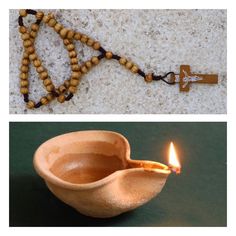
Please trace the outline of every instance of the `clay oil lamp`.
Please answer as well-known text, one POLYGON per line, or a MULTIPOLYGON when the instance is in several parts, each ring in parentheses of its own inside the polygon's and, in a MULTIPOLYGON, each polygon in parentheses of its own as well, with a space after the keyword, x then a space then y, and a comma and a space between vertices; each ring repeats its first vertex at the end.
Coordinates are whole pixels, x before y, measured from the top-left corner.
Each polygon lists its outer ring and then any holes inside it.
POLYGON ((175 153, 173 143, 170 145, 170 167, 157 162, 140 160, 130 160, 130 147, 126 138, 118 133, 107 131, 79 131, 58 136, 51 139, 42 144, 36 151, 34 157, 34 166, 38 174, 45 180, 46 184, 50 190, 55 196, 81 213, 85 215, 100 218, 104 218, 113 217, 141 206, 160 193, 165 184, 168 177, 172 170, 179 174, 181 168, 175 153))

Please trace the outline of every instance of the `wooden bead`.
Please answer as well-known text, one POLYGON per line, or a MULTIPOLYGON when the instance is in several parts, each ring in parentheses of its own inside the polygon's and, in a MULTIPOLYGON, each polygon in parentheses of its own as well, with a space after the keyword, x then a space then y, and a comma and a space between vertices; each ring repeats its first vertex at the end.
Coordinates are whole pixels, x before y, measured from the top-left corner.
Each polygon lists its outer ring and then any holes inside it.
POLYGON ((74 87, 78 86, 79 82, 79 80, 77 79, 71 79, 70 82, 71 87, 72 86, 76 86, 74 87))
POLYGON ((51 18, 49 15, 44 15, 42 20, 43 20, 44 23, 48 23, 51 18))
POLYGON ((88 69, 89 69, 93 66, 92 65, 91 61, 86 61, 85 64, 88 69))
POLYGON ((94 43, 94 40, 90 38, 89 38, 87 42, 87 45, 91 47, 94 43))
POLYGON ((78 32, 74 34, 74 39, 76 40, 80 40, 82 36, 80 36, 82 35, 78 32))
POLYGON ((38 59, 37 59, 33 61, 34 66, 37 67, 41 66, 41 61, 38 59))
POLYGON ((82 35, 81 39, 79 40, 83 43, 86 43, 88 40, 88 36, 86 35, 82 35))
POLYGON ((60 31, 60 36, 63 38, 65 38, 68 32, 68 29, 66 28, 62 28, 60 31))
POLYGON ((28 88, 26 87, 21 87, 20 89, 20 93, 23 94, 28 94, 28 88))
POLYGON ((42 71, 39 76, 40 76, 40 79, 43 80, 47 79, 48 77, 48 73, 46 71, 42 71))
POLYGON ((29 33, 25 33, 21 35, 21 39, 23 40, 27 40, 30 39, 30 34, 29 33))
POLYGON ((60 23, 56 23, 55 27, 54 25, 54 29, 58 34, 60 32, 63 27, 60 23))
MULTIPOLYGON (((33 44, 35 40, 35 38, 31 37, 30 40, 32 43, 33 44)), ((31 31, 30 34, 33 32, 33 33, 37 33, 33 31, 31 31)), ((33 46, 33 45, 32 44, 32 46, 33 46)))
POLYGON ((74 50, 75 48, 73 44, 69 44, 68 46, 67 44, 67 50, 70 51, 74 50))
POLYGON ((30 54, 34 53, 35 50, 33 46, 31 46, 26 49, 26 50, 28 54, 30 54))
POLYGON ((147 82, 151 82, 153 79, 153 74, 151 73, 147 74, 145 77, 145 81, 147 82))
POLYGON ((55 20, 55 17, 53 13, 51 12, 47 15, 51 18, 50 19, 54 18, 55 20))
POLYGON ((88 72, 88 68, 86 66, 82 66, 81 68, 81 72, 85 74, 86 73, 88 72))
POLYGON ((31 30, 30 35, 32 38, 36 38, 37 34, 37 32, 33 31, 32 32, 31 30))
POLYGON ((105 55, 107 59, 111 59, 113 55, 113 53, 109 51, 108 52, 107 51, 105 55))
POLYGON ((19 32, 22 33, 22 34, 27 32, 27 28, 24 26, 20 26, 19 28, 19 32))
POLYGON ((56 25, 57 21, 53 18, 49 20, 48 24, 50 27, 54 27, 56 25))
POLYGON ((29 57, 30 60, 33 61, 37 59, 37 55, 34 53, 32 54, 30 54, 29 57))
POLYGON ((69 30, 67 34, 67 38, 70 39, 72 39, 74 36, 75 32, 73 30, 69 30))
POLYGON ((27 15, 27 11, 25 9, 21 9, 20 11, 19 9, 19 15, 23 17, 26 17, 27 15))
POLYGON ((42 19, 44 15, 45 14, 41 11, 38 11, 36 14, 36 19, 38 20, 42 20, 42 19))
POLYGON ((42 97, 40 100, 40 102, 44 105, 45 105, 49 102, 48 101, 47 97, 42 97))
POLYGON ((31 100, 29 100, 26 105, 28 109, 33 109, 35 105, 35 103, 31 100))
POLYGON ((73 50, 69 52, 69 56, 70 58, 77 57, 77 54, 75 50, 73 50))
POLYGON ((98 50, 101 46, 99 42, 94 42, 93 47, 93 49, 98 50))
POLYGON ((40 30, 39 29, 39 25, 34 23, 34 24, 31 25, 31 30, 36 31, 40 30))
POLYGON ((54 99, 54 95, 52 93, 48 93, 46 96, 46 98, 49 100, 47 101, 52 101, 54 99))
POLYGON ((79 71, 75 73, 79 73, 77 75, 78 80, 80 77, 81 79, 82 73, 81 71, 79 71))
POLYGON ((133 63, 129 61, 127 61, 125 65, 125 66, 127 69, 131 69, 133 65, 133 63))
POLYGON ((64 83, 64 85, 67 89, 70 85, 70 80, 65 80, 64 83))
POLYGON ((20 79, 23 80, 27 80, 28 78, 28 73, 20 73, 20 79))
POLYGON ((75 86, 70 86, 68 89, 69 92, 71 93, 75 93, 77 89, 75 86))
POLYGON ((93 56, 95 57, 92 57, 91 61, 94 65, 98 65, 100 61, 98 58, 99 57, 93 56))
POLYGON ((28 87, 29 83, 28 80, 21 80, 20 82, 20 86, 23 87, 28 87))
POLYGON ((71 67, 72 71, 79 71, 80 70, 80 66, 77 64, 72 64, 71 67))
POLYGON ((64 93, 66 91, 66 87, 63 85, 61 85, 61 87, 60 85, 58 89, 60 93, 64 93))
POLYGON ((119 62, 121 65, 125 65, 127 63, 127 59, 123 57, 122 56, 119 60, 119 62))
POLYGON ((45 71, 44 67, 42 66, 40 66, 36 68, 36 71, 39 73, 43 73, 41 72, 45 71))
POLYGON ((78 59, 76 58, 71 58, 70 62, 71 60, 71 64, 78 64, 78 59))
POLYGON ((48 78, 44 80, 43 81, 44 86, 48 86, 48 85, 52 84, 52 83, 51 79, 48 78))
POLYGON ((65 96, 66 95, 62 94, 60 95, 58 96, 60 97, 57 97, 58 102, 63 103, 65 100, 65 96))
POLYGON ((70 40, 66 38, 66 39, 63 40, 64 45, 66 46, 72 43, 71 42, 70 40))
POLYGON ((52 92, 54 89, 55 88, 53 84, 50 84, 46 86, 46 90, 49 92, 52 92))
POLYGON ((29 57, 29 54, 26 52, 23 53, 23 58, 26 59, 30 58, 29 57))
POLYGON ((29 67, 27 66, 23 66, 25 65, 21 66, 20 70, 22 71, 20 72, 27 73, 29 71, 29 67))
POLYGON ((81 73, 80 71, 76 72, 72 72, 71 77, 72 79, 76 79, 80 78, 82 74, 81 73))
POLYGON ((22 65, 27 65, 25 66, 29 65, 30 62, 29 59, 23 59, 22 61, 22 65))
POLYGON ((135 65, 133 65, 131 69, 131 72, 136 73, 138 72, 139 68, 135 65))
POLYGON ((24 47, 26 47, 26 48, 31 46, 32 44, 31 40, 25 40, 23 43, 24 47))

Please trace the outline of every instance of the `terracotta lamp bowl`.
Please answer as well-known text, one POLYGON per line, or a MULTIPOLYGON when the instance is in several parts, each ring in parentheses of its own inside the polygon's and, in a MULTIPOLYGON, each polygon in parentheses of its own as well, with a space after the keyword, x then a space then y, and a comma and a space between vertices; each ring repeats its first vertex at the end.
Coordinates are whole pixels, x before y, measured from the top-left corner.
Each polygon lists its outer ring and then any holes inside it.
POLYGON ((130 158, 130 147, 127 139, 118 133, 107 131, 80 131, 66 134, 55 137, 47 141, 40 146, 35 153, 34 158, 34 166, 37 172, 45 181, 51 192, 61 200, 74 208, 84 215, 101 218, 112 217, 133 209, 144 204, 161 192, 162 189, 170 172, 167 166, 157 162, 132 160, 130 158))

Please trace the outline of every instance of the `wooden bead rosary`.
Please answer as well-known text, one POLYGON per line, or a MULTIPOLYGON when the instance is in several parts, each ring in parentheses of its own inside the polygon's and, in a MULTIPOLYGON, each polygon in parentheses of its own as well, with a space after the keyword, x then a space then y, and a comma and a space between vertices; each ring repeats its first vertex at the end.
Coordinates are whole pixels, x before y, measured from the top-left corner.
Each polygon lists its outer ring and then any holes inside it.
POLYGON ((23 43, 24 51, 20 71, 20 90, 29 109, 38 108, 43 105, 47 104, 55 98, 61 103, 65 101, 69 101, 73 96, 76 91, 81 78, 85 74, 93 67, 99 64, 102 59, 115 59, 122 65, 133 73, 136 73, 144 78, 145 82, 149 82, 161 80, 170 85, 177 83, 179 83, 180 91, 189 91, 190 83, 208 83, 212 84, 218 82, 218 76, 215 74, 204 75, 206 74, 192 74, 189 65, 180 65, 180 74, 176 74, 173 72, 168 72, 163 76, 159 75, 155 75, 152 73, 145 74, 137 65, 123 57, 114 54, 110 51, 106 51, 100 44, 99 42, 92 39, 86 35, 64 27, 64 26, 56 21, 55 16, 51 13, 45 15, 42 11, 28 10, 20 10, 18 19, 19 29, 23 43), (34 43, 40 26, 41 21, 54 29, 63 40, 64 45, 67 50, 69 55, 71 68, 72 72, 69 79, 65 80, 63 84, 56 88, 53 83, 46 69, 43 67, 42 62, 37 55, 34 43), (28 78, 29 66, 31 62, 34 66, 48 93, 40 99, 40 101, 36 103, 29 99, 29 83, 28 78), (99 56, 93 56, 92 58, 81 65, 79 65, 74 41, 78 41, 100 52, 99 56), (29 14, 35 15, 37 21, 28 28, 24 27, 23 18, 29 14))

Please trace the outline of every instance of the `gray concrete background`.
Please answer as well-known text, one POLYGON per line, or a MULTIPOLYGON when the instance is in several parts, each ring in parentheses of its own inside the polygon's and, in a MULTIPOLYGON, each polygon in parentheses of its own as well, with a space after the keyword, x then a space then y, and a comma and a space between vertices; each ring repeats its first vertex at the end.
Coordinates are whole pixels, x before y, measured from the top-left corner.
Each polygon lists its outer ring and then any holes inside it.
MULTIPOLYGON (((170 71, 178 72, 180 64, 190 64, 193 72, 200 73, 219 73, 219 85, 192 85, 189 93, 180 93, 178 85, 170 86, 160 81, 147 84, 140 76, 134 75, 122 67, 115 61, 104 61, 94 68, 82 78, 78 91, 71 101, 60 104, 56 100, 47 105, 35 110, 26 109, 22 96, 19 92, 19 66, 23 51, 17 23, 18 10, 10 10, 9 14, 10 20, 9 57, 10 74, 9 78, 10 104, 10 113, 16 114, 37 113, 67 113, 100 114, 109 113, 168 114, 217 114, 226 113, 226 98, 227 94, 226 87, 226 58, 227 14, 226 10, 51 10, 56 16, 57 20, 65 26, 86 34, 99 41, 105 49, 110 50, 119 55, 126 56, 141 67, 146 72, 153 72, 158 75, 170 71)), ((57 86, 70 76, 69 60, 66 51, 63 47, 62 41, 52 29, 42 24, 36 43, 37 51, 57 86)), ((46 93, 32 66, 30 73, 30 98, 37 101, 46 93)), ((77 42, 77 49, 79 56, 84 61, 97 53, 77 42)), ((29 16, 26 21, 31 21, 29 16)))

